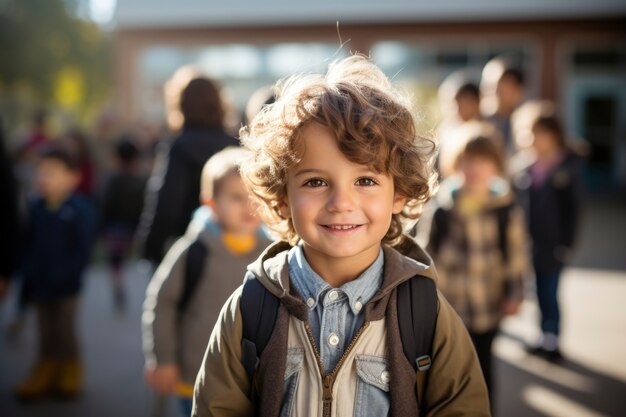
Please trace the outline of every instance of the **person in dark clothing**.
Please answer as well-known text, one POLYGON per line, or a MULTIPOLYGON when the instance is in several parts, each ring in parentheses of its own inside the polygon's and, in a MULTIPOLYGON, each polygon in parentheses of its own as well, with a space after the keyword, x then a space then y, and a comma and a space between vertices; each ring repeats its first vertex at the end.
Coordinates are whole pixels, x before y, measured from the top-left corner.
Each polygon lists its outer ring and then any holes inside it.
POLYGON ((13 172, 13 164, 6 152, 2 125, 0 119, 0 198, 3 202, 0 205, 0 299, 2 299, 8 290, 9 283, 17 265, 18 229, 19 221, 17 184, 13 172))
POLYGON ((123 138, 118 143, 115 150, 116 171, 112 174, 105 186, 102 201, 102 221, 104 236, 104 242, 112 275, 113 292, 115 308, 120 312, 125 309, 125 295, 122 270, 124 262, 128 257, 139 221, 143 206, 143 198, 147 179, 137 173, 140 154, 139 150, 130 138, 123 138))
POLYGON ((194 211, 198 206, 197 196, 200 191, 200 175, 204 163, 214 154, 228 146, 237 146, 238 142, 224 131, 224 110, 217 85, 212 81, 203 77, 196 77, 187 84, 179 95, 179 108, 183 118, 182 130, 167 152, 167 164, 157 164, 148 184, 144 211, 142 215, 139 237, 143 247, 143 257, 156 264, 161 261, 169 245, 175 239, 183 235, 194 211))
POLYGON ((568 148, 562 128, 557 118, 552 115, 541 115, 532 125, 533 147, 537 159, 525 170, 514 178, 514 182, 519 189, 519 195, 527 213, 530 236, 533 243, 532 256, 536 279, 536 286, 541 318, 542 340, 538 347, 533 347, 530 351, 546 356, 550 359, 558 359, 562 356, 559 349, 560 313, 557 295, 561 271, 571 257, 579 222, 583 189, 581 176, 583 164, 582 158, 568 148))
POLYGON ((53 394, 69 399, 74 397, 81 391, 81 369, 76 331, 76 315, 82 275, 88 263, 94 238, 95 215, 93 207, 83 198, 74 193, 80 179, 77 162, 73 160, 70 154, 59 148, 50 148, 43 153, 37 167, 37 188, 40 194, 28 206, 28 225, 25 237, 24 259, 21 268, 22 277, 29 287, 29 295, 36 308, 38 319, 39 355, 35 368, 26 381, 15 389, 19 400, 32 401, 53 394))

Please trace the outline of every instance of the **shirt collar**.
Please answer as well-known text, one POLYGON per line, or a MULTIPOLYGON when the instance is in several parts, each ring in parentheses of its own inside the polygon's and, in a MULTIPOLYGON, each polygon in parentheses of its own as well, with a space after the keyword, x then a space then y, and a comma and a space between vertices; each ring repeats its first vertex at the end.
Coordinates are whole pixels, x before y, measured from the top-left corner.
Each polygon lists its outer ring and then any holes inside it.
MULTIPOLYGON (((315 309, 326 292, 332 288, 329 284, 320 277, 311 267, 308 263, 304 255, 301 245, 296 245, 289 252, 288 256, 289 274, 293 283, 303 298, 310 310, 315 309), (306 302, 310 299, 314 300, 311 304, 306 302)), ((382 247, 375 261, 356 279, 345 284, 339 288, 348 298, 348 303, 352 312, 356 315, 361 311, 363 306, 369 301, 382 285, 383 276, 384 256, 382 247), (357 302, 360 302, 361 308, 356 308, 357 302)))

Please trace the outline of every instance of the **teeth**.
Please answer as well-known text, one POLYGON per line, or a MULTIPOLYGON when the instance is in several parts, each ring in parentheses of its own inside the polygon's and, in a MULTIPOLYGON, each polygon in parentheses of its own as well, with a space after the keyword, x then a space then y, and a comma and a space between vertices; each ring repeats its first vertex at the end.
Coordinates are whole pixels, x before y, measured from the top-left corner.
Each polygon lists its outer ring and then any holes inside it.
POLYGON ((328 227, 332 229, 339 230, 345 230, 352 229, 357 227, 357 225, 329 225, 328 227))

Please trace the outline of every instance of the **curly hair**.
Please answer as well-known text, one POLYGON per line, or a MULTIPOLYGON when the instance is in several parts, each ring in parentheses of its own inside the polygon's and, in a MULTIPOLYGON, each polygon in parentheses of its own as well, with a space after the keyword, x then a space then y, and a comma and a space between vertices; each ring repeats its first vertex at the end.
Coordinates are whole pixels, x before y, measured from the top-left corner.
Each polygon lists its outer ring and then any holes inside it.
POLYGON ((381 70, 364 56, 354 55, 332 63, 326 75, 297 75, 277 83, 275 87, 276 101, 262 110, 249 125, 240 130, 241 143, 252 152, 250 156, 241 166, 240 170, 245 185, 255 199, 260 202, 262 220, 283 239, 293 244, 298 238, 291 219, 281 217, 281 207, 286 197, 287 171, 298 163, 304 151, 301 133, 304 127, 312 123, 317 123, 330 129, 335 135, 339 149, 351 162, 364 165, 376 172, 390 175, 394 181, 395 192, 407 199, 402 213, 393 215, 390 227, 382 242, 395 246, 401 244, 405 238, 403 230, 419 217, 423 206, 434 192, 437 176, 432 165, 436 149, 434 141, 417 135, 409 100, 393 86, 381 70))

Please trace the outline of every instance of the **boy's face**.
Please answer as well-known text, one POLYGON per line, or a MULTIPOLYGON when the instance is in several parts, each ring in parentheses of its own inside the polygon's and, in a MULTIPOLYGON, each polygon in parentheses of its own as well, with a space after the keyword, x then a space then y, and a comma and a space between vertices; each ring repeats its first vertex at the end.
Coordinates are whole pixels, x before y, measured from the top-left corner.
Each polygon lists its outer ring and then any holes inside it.
POLYGON ((510 77, 504 76, 497 82, 496 93, 498 100, 498 107, 505 112, 512 112, 519 104, 522 100, 524 94, 523 87, 510 77))
POLYGON ((476 155, 467 155, 462 158, 459 168, 464 177, 465 185, 466 187, 478 189, 485 189, 489 187, 494 177, 499 176, 498 168, 495 162, 491 159, 489 157, 476 155))
POLYGON ((553 134, 549 131, 545 129, 538 127, 532 128, 532 133, 533 137, 532 146, 539 157, 548 156, 552 154, 558 148, 557 141, 553 134))
POLYGON ((463 121, 467 121, 480 118, 480 101, 474 97, 466 94, 460 94, 455 99, 457 106, 457 113, 459 118, 463 121))
POLYGON ((314 122, 303 129, 302 136, 305 151, 300 162, 287 172, 287 197, 282 210, 284 217, 290 217, 298 235, 303 241, 305 254, 310 263, 331 261, 338 258, 351 258, 356 261, 372 262, 378 254, 381 241, 388 231, 393 214, 401 212, 404 206, 405 198, 395 195, 393 177, 371 171, 368 167, 351 162, 340 151, 333 133, 328 129, 314 122))
POLYGON ((52 202, 59 203, 75 190, 78 184, 80 177, 78 173, 72 170, 60 161, 52 158, 44 158, 39 162, 37 172, 36 182, 38 191, 45 200, 52 202))
POLYGON ((221 183, 219 191, 211 202, 210 205, 217 220, 220 224, 225 232, 243 235, 251 235, 256 233, 260 225, 260 220, 254 211, 250 201, 249 196, 238 174, 233 173, 224 177, 221 183))

